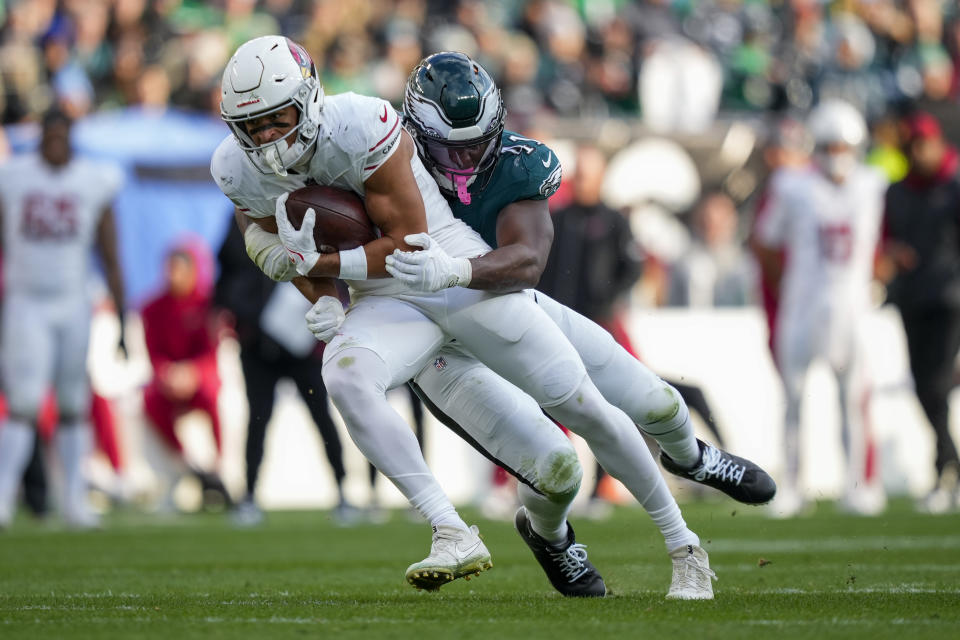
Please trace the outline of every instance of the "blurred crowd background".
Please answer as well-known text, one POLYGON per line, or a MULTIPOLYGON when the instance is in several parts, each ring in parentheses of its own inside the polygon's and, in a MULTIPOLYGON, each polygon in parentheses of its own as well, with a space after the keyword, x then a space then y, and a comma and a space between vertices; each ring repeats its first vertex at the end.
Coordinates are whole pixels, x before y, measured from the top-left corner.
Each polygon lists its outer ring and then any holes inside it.
MULTIPOLYGON (((218 119, 220 74, 235 48, 253 36, 281 33, 303 44, 317 64, 327 94, 349 91, 381 96, 399 107, 407 74, 424 55, 441 50, 463 51, 489 70, 504 94, 508 128, 548 142, 565 163, 564 184, 550 204, 554 212, 579 201, 601 200, 624 217, 627 240, 610 245, 620 261, 601 284, 584 281, 577 305, 594 305, 591 315, 612 318, 630 310, 664 307, 759 309, 764 300, 749 242, 753 218, 769 174, 779 167, 803 164, 812 148, 801 124, 811 108, 827 98, 843 98, 864 114, 871 133, 865 157, 895 183, 910 168, 902 147, 902 119, 918 108, 936 117, 949 143, 960 146, 960 5, 946 0, 648 0, 218 0, 8 0, 0 2, 0 158, 35 146, 40 116, 55 105, 76 118, 75 143, 80 152, 115 161, 128 177, 116 206, 120 252, 131 317, 165 286, 168 252, 187 234, 215 256, 232 224, 232 209, 208 177, 209 155, 228 130, 218 119)), ((131 413, 105 375, 92 371, 95 385, 131 413)), ((629 332, 627 325, 613 322, 611 331, 629 332)), ((236 337, 227 329, 217 335, 228 342, 236 337)), ((150 379, 146 363, 138 377, 150 379)))
MULTIPOLYGON (((858 107, 871 125, 876 160, 896 180, 905 169, 893 120, 906 109, 920 108, 937 116, 950 143, 960 144, 960 112, 955 108, 960 85, 960 21, 956 3, 938 0, 761 1, 733 0, 571 1, 425 0, 226 0, 215 2, 164 0, 24 0, 0 4, 0 109, 4 126, 30 123, 54 103, 76 117, 138 108, 153 113, 171 111, 215 116, 218 112, 220 75, 227 59, 240 43, 259 34, 282 33, 304 44, 319 66, 327 93, 350 91, 381 96, 399 106, 408 71, 426 54, 441 50, 464 51, 476 59, 495 77, 505 97, 509 127, 548 140, 594 140, 609 156, 653 133, 683 148, 665 157, 662 146, 632 159, 625 172, 640 175, 633 184, 612 188, 613 205, 644 203, 671 213, 689 213, 702 193, 721 189, 738 209, 740 239, 749 227, 749 199, 760 191, 766 170, 760 154, 765 143, 778 140, 777 124, 784 115, 801 118, 817 101, 838 96, 858 107)), ((670 234, 639 231, 653 256, 670 261, 683 251, 692 219, 681 229, 670 216, 657 221, 670 227, 670 234)), ((665 290, 669 284, 653 282, 652 303, 674 300, 665 290)), ((163 144, 157 152, 176 158, 176 151, 163 144)), ((3 153, 18 144, 5 140, 3 153)), ((196 166, 194 158, 185 156, 184 165, 196 166)))
POLYGON ((425 53, 452 49, 469 53, 499 80, 511 116, 521 123, 545 114, 568 118, 641 117, 657 129, 692 131, 708 129, 717 113, 753 114, 807 108, 826 96, 844 96, 872 119, 882 116, 891 105, 905 100, 927 102, 948 114, 945 101, 956 96, 960 32, 956 3, 937 0, 756 1, 742 0, 565 1, 431 0, 226 0, 211 2, 167 0, 22 0, 4 2, 0 62, 3 85, 3 123, 33 118, 56 100, 78 116, 100 109, 139 105, 217 112, 219 75, 227 59, 241 42, 261 34, 282 33, 304 44, 321 69, 327 91, 372 93, 398 103, 408 71, 425 53), (696 118, 682 118, 662 103, 699 110, 696 118))

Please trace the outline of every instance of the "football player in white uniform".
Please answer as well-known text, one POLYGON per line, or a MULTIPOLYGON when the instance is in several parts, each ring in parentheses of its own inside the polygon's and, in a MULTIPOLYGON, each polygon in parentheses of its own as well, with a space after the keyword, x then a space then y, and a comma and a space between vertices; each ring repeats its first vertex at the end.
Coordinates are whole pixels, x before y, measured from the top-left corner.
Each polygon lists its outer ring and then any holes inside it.
POLYGON ((64 480, 62 514, 69 525, 82 528, 96 526, 99 520, 87 503, 83 463, 89 453, 92 435, 87 419, 91 394, 85 366, 93 305, 89 295, 90 251, 94 244, 99 248, 109 289, 121 320, 121 345, 122 349, 124 296, 116 250, 115 227, 111 204, 121 185, 121 173, 116 167, 73 157, 69 139, 71 123, 65 114, 53 110, 44 117, 39 153, 16 156, 0 168, 0 198, 3 220, 4 294, 2 338, 2 375, 11 415, 0 431, 0 526, 7 526, 12 518, 19 481, 33 446, 35 422, 43 398, 51 385, 55 390, 60 416, 56 439, 64 480))
POLYGON ((877 473, 876 448, 870 436, 868 417, 869 392, 863 364, 863 346, 859 341, 861 324, 870 305, 869 290, 882 217, 886 181, 881 173, 861 163, 859 155, 866 143, 867 131, 863 117, 848 102, 826 100, 811 112, 807 125, 816 146, 812 167, 778 173, 757 216, 755 235, 761 267, 779 295, 779 308, 772 344, 786 395, 785 436, 786 476, 771 513, 782 518, 798 514, 807 506, 799 487, 799 423, 804 384, 809 366, 815 358, 824 358, 836 375, 841 409, 842 438, 848 462, 842 507, 855 513, 874 514, 884 510, 885 500, 877 473), (787 255, 781 274, 778 255, 781 250, 787 255))
MULTIPOLYGON (((348 94, 324 100, 310 60, 300 47, 283 38, 271 37, 248 41, 232 58, 224 75, 222 113, 234 132, 215 153, 211 173, 242 215, 258 222, 247 226, 248 253, 268 275, 293 278, 283 250, 295 258, 296 273, 311 277, 292 280, 316 303, 312 331, 330 340, 324 356, 324 380, 359 449, 390 479, 435 528, 430 557, 408 568, 408 580, 427 589, 490 566, 489 554, 475 532, 463 523, 427 468, 409 428, 385 400, 385 391, 410 379, 426 365, 434 364, 437 349, 453 340, 505 378, 529 394, 554 417, 590 440, 600 461, 632 490, 663 531, 669 548, 697 547, 700 539, 687 528, 639 433, 626 415, 603 400, 569 342, 536 304, 524 294, 494 295, 457 286, 435 293, 420 293, 386 275, 385 258, 396 249, 413 249, 407 241, 440 245, 456 264, 458 285, 470 282, 470 259, 491 250, 478 234, 454 217, 399 123, 399 117, 385 101, 348 94), (355 250, 319 255, 312 238, 313 219, 309 212, 298 232, 286 219, 284 194, 310 181, 352 190, 364 197, 368 213, 384 236, 355 250), (345 317, 330 285, 320 278, 341 278, 350 283, 354 300, 345 317)), ((526 466, 540 494, 538 533, 554 540, 570 532, 564 518, 580 478, 580 467, 568 445, 557 446, 554 428, 542 418, 514 444, 505 441, 522 426, 511 422, 525 400, 522 393, 490 397, 506 410, 465 427, 490 451, 501 450, 526 466), (521 453, 512 447, 536 445, 521 453)), ((680 589, 674 597, 713 597, 705 555, 702 570, 709 592, 680 589)), ((566 557, 573 559, 586 553, 572 545, 566 557)), ((478 391, 464 388, 464 397, 475 397, 478 391)))

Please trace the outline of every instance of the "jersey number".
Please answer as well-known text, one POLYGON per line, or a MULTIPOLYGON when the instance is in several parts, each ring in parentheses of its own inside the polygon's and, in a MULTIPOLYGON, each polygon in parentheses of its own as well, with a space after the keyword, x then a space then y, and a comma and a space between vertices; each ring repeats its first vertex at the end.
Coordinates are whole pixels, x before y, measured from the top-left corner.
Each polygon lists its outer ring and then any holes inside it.
POLYGON ((63 240, 77 237, 79 230, 79 222, 75 204, 75 199, 68 196, 51 197, 42 193, 31 193, 26 196, 24 203, 24 212, 20 230, 23 237, 30 240, 40 241, 51 240, 63 240))
POLYGON ((827 262, 841 263, 849 261, 852 253, 853 243, 853 237, 852 230, 849 224, 829 224, 821 225, 819 233, 821 255, 827 262))

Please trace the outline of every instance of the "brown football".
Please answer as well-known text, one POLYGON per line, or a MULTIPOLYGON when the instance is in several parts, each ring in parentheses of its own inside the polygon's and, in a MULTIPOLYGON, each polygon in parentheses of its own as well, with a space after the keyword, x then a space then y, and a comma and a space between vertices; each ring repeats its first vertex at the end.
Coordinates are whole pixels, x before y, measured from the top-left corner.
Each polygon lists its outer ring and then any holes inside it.
POLYGON ((313 208, 316 213, 316 223, 314 229, 314 237, 317 249, 322 253, 331 253, 342 250, 352 249, 375 240, 380 234, 367 215, 363 201, 353 192, 329 186, 309 185, 291 192, 286 202, 286 209, 290 222, 299 229, 307 209, 313 208))

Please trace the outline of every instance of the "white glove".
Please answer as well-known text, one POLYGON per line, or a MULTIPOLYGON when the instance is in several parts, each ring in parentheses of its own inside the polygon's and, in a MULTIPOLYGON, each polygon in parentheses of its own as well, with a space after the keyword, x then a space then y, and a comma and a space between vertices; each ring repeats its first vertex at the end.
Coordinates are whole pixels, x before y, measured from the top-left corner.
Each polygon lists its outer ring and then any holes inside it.
POLYGON ((278 235, 267 231, 255 223, 250 223, 244 233, 244 240, 247 253, 251 260, 269 277, 275 281, 282 282, 290 281, 298 275, 293 262, 281 242, 278 235))
POLYGON ((280 240, 293 261, 297 272, 301 275, 307 276, 321 255, 316 248, 313 232, 315 226, 316 212, 311 208, 306 211, 300 229, 295 229, 287 216, 285 204, 290 193, 285 193, 277 198, 275 206, 275 216, 280 240))
POLYGON ((318 340, 328 342, 336 335, 345 318, 343 306, 339 299, 331 296, 322 296, 305 315, 307 327, 318 340))
POLYGON ((406 235, 404 239, 407 244, 422 247, 421 251, 407 252, 396 250, 385 258, 386 271, 392 276, 416 290, 426 292, 435 292, 446 288, 458 286, 467 287, 472 279, 472 267, 468 258, 455 258, 450 256, 426 233, 406 235))

